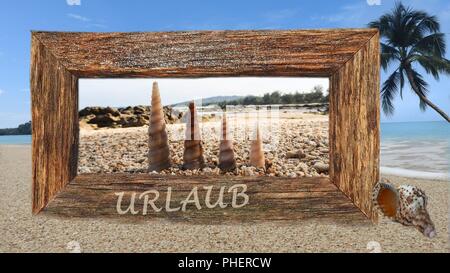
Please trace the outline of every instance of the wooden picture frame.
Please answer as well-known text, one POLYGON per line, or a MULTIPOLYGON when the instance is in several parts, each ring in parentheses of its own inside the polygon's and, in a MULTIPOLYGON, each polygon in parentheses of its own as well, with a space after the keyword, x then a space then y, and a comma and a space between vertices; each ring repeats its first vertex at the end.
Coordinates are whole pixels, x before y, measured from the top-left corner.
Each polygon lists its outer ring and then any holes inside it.
MULTIPOLYGON (((79 136, 78 115, 78 78, 129 78, 269 76, 306 77, 326 77, 330 78, 329 143, 330 163, 329 178, 281 178, 263 177, 230 179, 235 183, 248 183, 251 200, 256 200, 250 210, 241 210, 242 217, 255 220, 274 219, 300 219, 326 216, 330 218, 343 220, 367 218, 373 221, 377 221, 377 214, 373 209, 371 196, 372 188, 379 178, 379 84, 379 32, 374 29, 333 29, 327 30, 233 31, 146 32, 142 33, 98 33, 32 32, 31 65, 33 186, 32 191, 32 211, 36 214, 43 210, 60 215, 81 216, 112 215, 115 207, 112 190, 128 191, 134 189, 161 188, 165 185, 177 185, 181 190, 187 182, 177 178, 143 175, 77 175, 77 167, 79 136), (298 202, 290 206, 284 198, 298 202), (262 204, 272 204, 270 209, 262 204)), ((231 183, 219 178, 191 177, 191 183, 218 184, 231 183)), ((181 217, 189 218, 208 219, 205 212, 196 211, 181 217)), ((232 211, 227 220, 240 219, 232 211)), ((217 212, 216 217, 225 217, 225 213, 217 212)))

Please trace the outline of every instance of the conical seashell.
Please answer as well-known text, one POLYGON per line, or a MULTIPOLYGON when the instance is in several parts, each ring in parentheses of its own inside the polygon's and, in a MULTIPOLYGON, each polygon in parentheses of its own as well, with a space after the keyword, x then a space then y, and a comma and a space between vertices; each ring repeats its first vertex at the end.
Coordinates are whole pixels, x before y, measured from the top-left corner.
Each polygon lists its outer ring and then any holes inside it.
POLYGON ((222 129, 222 137, 220 141, 219 152, 219 168, 223 171, 232 171, 237 168, 236 167, 236 162, 233 149, 233 143, 229 136, 229 133, 227 129, 227 118, 225 113, 223 114, 222 129))
POLYGON ((251 142, 250 159, 250 164, 255 167, 260 168, 264 168, 265 166, 265 159, 264 152, 262 146, 262 141, 259 128, 259 123, 257 124, 256 133, 256 138, 251 142))
POLYGON ((199 126, 197 114, 194 102, 189 102, 189 109, 186 122, 186 133, 185 137, 184 146, 183 164, 182 169, 200 169, 204 168, 204 161, 202 143, 199 126))
POLYGON ((149 137, 149 151, 148 155, 149 165, 149 171, 160 171, 165 169, 170 168, 171 164, 170 157, 170 153, 168 143, 168 136, 166 130, 166 126, 164 118, 163 108, 162 108, 159 90, 157 82, 154 82, 153 85, 151 103, 151 114, 149 127, 148 131, 149 137))

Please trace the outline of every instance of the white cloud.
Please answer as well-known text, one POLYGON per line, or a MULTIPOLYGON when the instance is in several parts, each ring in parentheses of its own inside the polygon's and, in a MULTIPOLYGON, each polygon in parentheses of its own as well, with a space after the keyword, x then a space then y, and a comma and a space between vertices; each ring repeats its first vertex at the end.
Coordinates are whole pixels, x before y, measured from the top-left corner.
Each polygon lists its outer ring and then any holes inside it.
POLYGON ((93 27, 96 28, 107 28, 106 24, 100 23, 104 21, 94 20, 92 19, 81 15, 72 13, 68 13, 67 16, 80 22, 84 23, 84 27, 89 28, 93 27))
POLYGON ((91 21, 92 20, 88 18, 77 14, 70 13, 66 15, 69 17, 80 21, 87 22, 91 21))
POLYGON ((80 6, 81 4, 81 0, 66 0, 67 5, 72 6, 80 6))
POLYGON ((280 91, 287 93, 298 91, 301 92, 309 92, 315 85, 322 85, 325 91, 329 88, 328 79, 324 78, 285 78, 279 77, 275 78, 265 77, 239 77, 237 78, 212 78, 190 79, 80 79, 79 84, 79 104, 81 109, 87 106, 113 106, 146 105, 150 104, 150 96, 153 81, 157 81, 160 89, 162 101, 164 105, 172 104, 183 101, 194 100, 216 96, 247 95, 262 95, 267 92, 280 91))
POLYGON ((377 5, 377 6, 381 5, 381 0, 366 0, 367 4, 370 6, 377 5))
POLYGON ((0 90, 0 94, 1 96, 4 92, 1 88, 0 90))

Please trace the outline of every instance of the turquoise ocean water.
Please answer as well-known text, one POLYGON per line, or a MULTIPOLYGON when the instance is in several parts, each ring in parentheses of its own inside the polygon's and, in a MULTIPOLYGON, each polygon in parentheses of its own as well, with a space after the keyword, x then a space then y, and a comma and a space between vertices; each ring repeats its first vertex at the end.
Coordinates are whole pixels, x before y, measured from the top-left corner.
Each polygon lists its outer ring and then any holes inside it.
POLYGON ((438 121, 434 122, 407 122, 381 123, 381 172, 385 174, 389 174, 421 178, 446 180, 449 178, 450 158, 450 124, 444 121, 438 121))
MULTIPOLYGON (((416 177, 444 179, 448 179, 448 175, 450 166, 450 124, 444 121, 438 121, 436 122, 407 122, 381 123, 381 172, 385 174, 389 174, 416 177)), ((31 136, 0 136, 0 145, 5 144, 31 144, 31 136)))
POLYGON ((403 139, 413 139, 432 140, 436 139, 441 140, 450 140, 450 124, 444 121, 433 121, 431 122, 403 122, 381 123, 381 130, 382 140, 403 139))
POLYGON ((19 145, 26 144, 31 144, 31 135, 8 135, 4 136, 0 136, 0 145, 5 144, 19 145))

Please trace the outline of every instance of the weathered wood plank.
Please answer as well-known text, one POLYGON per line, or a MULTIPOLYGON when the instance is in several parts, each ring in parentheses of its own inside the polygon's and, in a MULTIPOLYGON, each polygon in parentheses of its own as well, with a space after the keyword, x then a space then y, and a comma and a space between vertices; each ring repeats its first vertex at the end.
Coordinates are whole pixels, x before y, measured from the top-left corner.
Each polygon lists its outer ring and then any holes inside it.
MULTIPOLYGON (((373 211, 370 196, 372 186, 379 178, 379 39, 377 29, 340 29, 333 30, 245 31, 158 32, 154 33, 82 33, 32 32, 32 53, 31 78, 33 133, 33 212, 37 213, 70 181, 76 176, 78 137, 77 109, 78 105, 78 77, 197 77, 230 76, 330 76, 330 178, 370 219, 376 220, 376 215, 373 211)), ((263 187, 270 187, 279 200, 295 199, 306 195, 288 187, 277 190, 270 182, 260 181, 259 198, 269 198, 263 187)), ((107 184, 87 185, 85 190, 90 192, 86 197, 98 195, 95 191, 109 191, 107 184)), ((66 193, 76 199, 77 191, 85 189, 70 185, 66 193)), ((132 190, 135 184, 117 183, 112 186, 132 190)), ((319 191, 322 196, 328 196, 328 192, 319 191)), ((316 200, 311 195, 309 201, 316 200)))
POLYGON ((78 101, 77 78, 67 71, 43 44, 33 37, 32 41, 31 64, 32 131, 32 156, 33 162, 32 173, 33 177, 32 192, 32 209, 34 213, 38 212, 70 181, 76 176, 78 149, 78 101))
POLYGON ((379 86, 380 81, 379 38, 378 34, 373 37, 356 53, 354 57, 336 72, 330 79, 330 111, 329 115, 330 153, 330 179, 373 221, 377 221, 377 213, 373 210, 371 194, 374 185, 379 179, 379 153, 380 149, 379 138, 380 131, 379 127, 380 117, 379 86))
POLYGON ((44 210, 45 214, 72 217, 94 217, 98 216, 112 218, 134 220, 161 218, 177 221, 186 221, 194 223, 219 223, 265 221, 287 221, 317 218, 331 221, 351 223, 368 223, 367 219, 342 192, 326 178, 300 178, 244 177, 238 178, 234 177, 200 176, 192 177, 158 176, 142 174, 138 175, 113 174, 105 175, 84 174, 76 177, 44 210), (131 193, 136 193, 135 209, 142 211, 143 200, 136 198, 143 192, 149 190, 157 190, 161 195, 155 205, 162 207, 165 205, 167 187, 172 187, 171 200, 171 207, 179 206, 181 200, 185 199, 193 187, 197 187, 202 209, 198 210, 194 205, 189 205, 187 211, 168 212, 164 210, 156 212, 150 209, 146 215, 139 214, 135 215, 128 214, 120 215, 116 212, 117 192, 124 192, 123 209, 129 206, 131 193), (243 183, 247 185, 246 193, 249 197, 249 203, 241 208, 218 208, 209 209, 204 206, 206 191, 203 186, 214 185, 210 201, 215 202, 219 195, 220 186, 225 186, 224 203, 230 203, 232 195, 226 192, 230 186, 243 183))
POLYGON ((80 77, 190 77, 225 76, 329 76, 351 58, 377 31, 372 29, 334 29, 330 30, 311 30, 209 31, 170 32, 120 33, 81 33, 59 32, 33 32, 33 36, 45 44, 68 71, 80 77))

